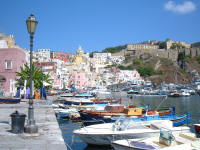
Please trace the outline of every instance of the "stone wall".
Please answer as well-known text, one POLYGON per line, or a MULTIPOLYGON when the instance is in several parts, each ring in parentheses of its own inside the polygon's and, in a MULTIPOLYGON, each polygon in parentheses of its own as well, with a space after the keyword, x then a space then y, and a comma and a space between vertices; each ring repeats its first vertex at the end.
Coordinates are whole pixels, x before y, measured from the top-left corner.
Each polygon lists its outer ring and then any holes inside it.
MULTIPOLYGON (((135 44, 130 44, 124 45, 118 48, 120 51, 117 53, 113 53, 112 56, 129 56, 133 57, 140 58, 141 55, 146 54, 150 54, 150 55, 169 59, 173 61, 177 61, 178 55, 180 52, 184 52, 186 56, 187 55, 191 55, 192 57, 199 56, 200 56, 200 42, 195 43, 191 44, 191 48, 184 48, 179 50, 173 49, 153 49, 155 48, 149 49, 142 49, 134 48, 133 45, 135 44)), ((184 44, 183 42, 179 42, 179 44, 184 44)), ((189 43, 188 46, 190 46, 189 43)), ((135 45, 137 45, 136 43, 135 45)))
POLYGON ((192 57, 199 56, 200 56, 200 48, 196 48, 197 47, 193 48, 187 48, 179 50, 171 49, 168 50, 164 49, 147 49, 133 50, 125 49, 127 50, 122 50, 123 52, 122 51, 121 55, 124 54, 125 56, 129 56, 138 58, 142 55, 145 54, 149 54, 153 56, 158 56, 156 57, 171 59, 169 60, 175 61, 177 60, 179 52, 184 52, 186 56, 187 55, 191 55, 192 57))
POLYGON ((190 47, 195 48, 200 48, 200 42, 197 42, 190 45, 192 46, 190 47))
POLYGON ((187 55, 191 55, 192 57, 199 56, 200 56, 200 48, 196 47, 193 48, 185 49, 178 50, 180 51, 177 52, 184 52, 186 56, 187 55))
POLYGON ((141 55, 145 54, 149 54, 156 57, 156 56, 158 57, 165 58, 169 59, 173 61, 176 61, 178 56, 178 51, 172 50, 156 49, 158 50, 152 49, 146 49, 142 50, 126 50, 125 55, 127 56, 131 56, 139 58, 141 55))

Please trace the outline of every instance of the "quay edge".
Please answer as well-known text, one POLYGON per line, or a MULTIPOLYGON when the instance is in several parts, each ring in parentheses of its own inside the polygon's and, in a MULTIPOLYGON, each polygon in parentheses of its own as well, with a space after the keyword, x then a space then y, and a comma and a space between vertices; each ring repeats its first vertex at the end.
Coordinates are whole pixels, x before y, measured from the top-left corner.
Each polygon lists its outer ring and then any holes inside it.
MULTIPOLYGON (((34 134, 29 134, 25 133, 17 134, 11 132, 11 119, 10 114, 11 114, 16 111, 20 113, 28 114, 28 100, 25 100, 19 104, 0 104, 0 149, 3 150, 53 150, 57 149, 62 150, 67 150, 64 140, 62 136, 62 133, 60 129, 53 109, 50 105, 46 104, 46 100, 34 100, 34 115, 36 122, 37 127, 38 125, 38 133, 34 134)), ((27 117, 26 116, 25 124, 25 126, 27 121, 27 117)))

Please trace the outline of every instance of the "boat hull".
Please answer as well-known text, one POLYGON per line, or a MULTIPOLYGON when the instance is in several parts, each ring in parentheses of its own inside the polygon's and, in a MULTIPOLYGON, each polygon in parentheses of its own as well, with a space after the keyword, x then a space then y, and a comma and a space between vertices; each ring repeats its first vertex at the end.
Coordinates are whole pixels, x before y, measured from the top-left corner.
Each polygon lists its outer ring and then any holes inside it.
MULTIPOLYGON (((138 132, 132 133, 128 132, 120 133, 117 132, 107 133, 102 134, 102 133, 97 134, 93 133, 90 134, 88 133, 81 134, 77 132, 74 132, 74 134, 79 136, 85 143, 92 145, 99 145, 106 146, 111 145, 112 141, 116 140, 129 139, 147 138, 148 137, 159 136, 160 134, 160 130, 154 130, 156 131, 146 132, 138 132)), ((188 127, 184 127, 177 130, 173 130, 173 133, 179 133, 184 131, 185 132, 190 132, 190 128, 188 127)))
POLYGON ((196 132, 200 134, 200 124, 195 124, 193 125, 196 132))
POLYGON ((66 100, 65 100, 64 104, 67 105, 86 105, 101 104, 107 104, 111 102, 113 103, 111 104, 120 104, 121 102, 121 100, 116 100, 108 101, 104 100, 106 101, 101 100, 103 101, 83 101, 79 100, 81 101, 66 100))
MULTIPOLYGON (((190 115, 189 113, 186 115, 156 115, 152 115, 141 117, 133 117, 129 116, 132 120, 137 121, 144 121, 161 120, 169 120, 173 121, 173 126, 179 126, 187 124, 191 123, 190 122, 190 115)), ((119 118, 119 116, 115 115, 112 113, 105 115, 102 111, 101 114, 95 114, 89 113, 86 111, 80 111, 81 119, 85 121, 84 124, 85 126, 99 123, 102 123, 107 122, 105 123, 113 122, 119 118)), ((121 114, 119 113, 119 115, 123 115, 121 114)))
POLYGON ((115 150, 139 150, 137 149, 134 148, 134 149, 131 147, 129 147, 117 144, 118 143, 113 143, 111 144, 114 149, 115 150))
POLYGON ((11 104, 15 104, 20 103, 21 99, 19 98, 0 98, 0 103, 11 104))

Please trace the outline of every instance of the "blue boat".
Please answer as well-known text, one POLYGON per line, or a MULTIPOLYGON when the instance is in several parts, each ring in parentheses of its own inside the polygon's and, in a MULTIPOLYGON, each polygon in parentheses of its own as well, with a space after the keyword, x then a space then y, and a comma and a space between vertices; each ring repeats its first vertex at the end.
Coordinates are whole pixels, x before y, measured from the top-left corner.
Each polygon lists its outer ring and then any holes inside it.
MULTIPOLYGON (((182 115, 170 114, 172 115, 145 115, 142 117, 130 117, 132 120, 140 122, 140 121, 144 121, 159 120, 169 120, 173 121, 173 126, 175 126, 188 125, 190 122, 190 113, 182 115)), ((81 111, 80 113, 79 111, 82 120, 84 120, 83 123, 83 124, 87 126, 88 125, 96 124, 101 123, 105 123, 114 122, 120 117, 109 117, 111 118, 100 116, 92 116, 92 119, 85 111, 81 111)))
POLYGON ((74 109, 64 109, 61 111, 60 111, 56 114, 57 118, 57 119, 61 119, 68 118, 71 113, 77 113, 77 110, 73 108, 74 109))
POLYGON ((0 97, 0 103, 13 104, 20 103, 21 99, 19 98, 3 97, 0 97))

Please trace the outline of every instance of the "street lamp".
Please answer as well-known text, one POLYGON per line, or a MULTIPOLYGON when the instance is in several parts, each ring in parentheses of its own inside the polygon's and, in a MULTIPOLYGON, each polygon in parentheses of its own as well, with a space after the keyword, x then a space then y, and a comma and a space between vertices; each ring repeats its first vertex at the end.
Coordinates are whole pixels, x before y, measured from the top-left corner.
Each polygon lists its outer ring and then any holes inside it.
POLYGON ((34 114, 33 99, 32 100, 33 96, 33 93, 32 88, 33 90, 32 79, 32 58, 33 42, 33 35, 35 32, 36 27, 38 22, 35 18, 33 14, 32 13, 26 21, 28 31, 30 35, 30 96, 29 100, 28 117, 28 122, 26 127, 25 128, 25 132, 28 133, 37 133, 38 131, 38 126, 36 126, 34 118, 34 114))

